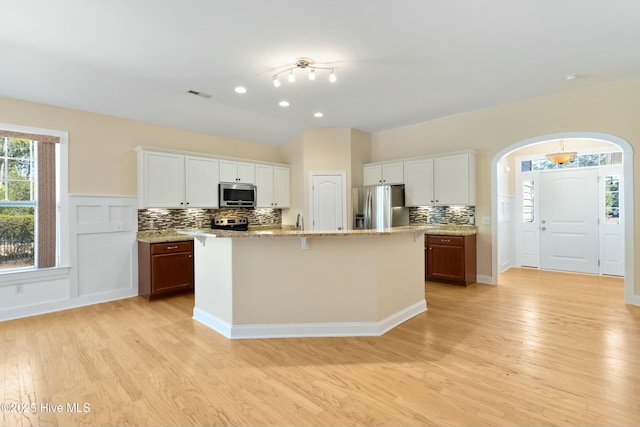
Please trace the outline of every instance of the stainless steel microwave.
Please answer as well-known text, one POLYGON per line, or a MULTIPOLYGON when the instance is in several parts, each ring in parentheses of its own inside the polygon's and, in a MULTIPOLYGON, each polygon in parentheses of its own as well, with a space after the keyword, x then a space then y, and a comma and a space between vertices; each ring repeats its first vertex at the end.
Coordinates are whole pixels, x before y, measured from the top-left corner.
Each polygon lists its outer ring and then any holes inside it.
POLYGON ((255 207, 256 199, 256 186, 252 184, 242 183, 229 183, 223 182, 219 184, 219 207, 255 207))

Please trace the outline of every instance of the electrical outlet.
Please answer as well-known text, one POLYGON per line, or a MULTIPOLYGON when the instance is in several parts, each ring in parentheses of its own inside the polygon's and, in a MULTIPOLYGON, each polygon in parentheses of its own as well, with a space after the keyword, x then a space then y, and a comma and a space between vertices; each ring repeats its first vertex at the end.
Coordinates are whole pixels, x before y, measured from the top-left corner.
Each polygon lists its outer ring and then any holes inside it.
POLYGON ((16 295, 24 293, 23 292, 23 285, 21 284, 17 284, 15 288, 15 293, 16 295))

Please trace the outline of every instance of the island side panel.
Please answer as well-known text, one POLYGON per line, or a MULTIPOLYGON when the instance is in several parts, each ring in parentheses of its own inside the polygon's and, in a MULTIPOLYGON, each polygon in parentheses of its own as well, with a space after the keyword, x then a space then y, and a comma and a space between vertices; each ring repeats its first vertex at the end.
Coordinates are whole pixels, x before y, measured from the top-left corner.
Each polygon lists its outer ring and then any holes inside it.
POLYGON ((377 252, 378 259, 377 263, 378 271, 378 317, 380 321, 410 306, 422 305, 426 308, 424 277, 424 237, 421 233, 417 238, 413 232, 387 236, 382 236, 378 239, 377 252))
POLYGON ((233 283, 232 268, 232 239, 209 237, 199 237, 194 240, 195 258, 195 309, 231 326, 233 320, 232 311, 232 287, 233 283))
POLYGON ((264 238, 234 239, 233 268, 234 285, 233 294, 233 325, 304 323, 362 322, 378 322, 377 282, 378 278, 377 263, 377 239, 388 236, 354 236, 342 237, 320 236, 307 239, 310 248, 303 250, 301 238, 264 238))

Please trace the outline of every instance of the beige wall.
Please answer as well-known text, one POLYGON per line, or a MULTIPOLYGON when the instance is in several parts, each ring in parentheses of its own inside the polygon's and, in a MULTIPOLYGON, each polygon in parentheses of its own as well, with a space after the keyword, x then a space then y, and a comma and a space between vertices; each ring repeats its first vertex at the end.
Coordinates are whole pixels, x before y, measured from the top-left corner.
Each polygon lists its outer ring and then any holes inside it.
POLYGON ((109 195, 136 195, 136 154, 132 149, 136 146, 141 145, 274 162, 283 162, 283 157, 280 148, 268 146, 216 136, 202 134, 106 116, 0 97, 0 121, 10 124, 64 131, 69 132, 69 194, 109 195))
MULTIPOLYGON (((291 208, 283 213, 283 224, 293 224, 298 213, 302 213, 307 220, 306 228, 311 229, 309 208, 311 195, 309 191, 309 173, 313 171, 337 171, 346 173, 347 200, 351 200, 351 190, 354 178, 362 182, 362 163, 368 161, 370 154, 370 135, 364 132, 347 128, 320 128, 308 130, 297 136, 282 148, 284 162, 291 164, 292 188, 292 197, 291 208)), ((347 213, 347 223, 351 215, 351 206, 348 202, 347 213)))
MULTIPOLYGON (((632 78, 532 99, 498 107, 378 133, 372 135, 372 161, 379 161, 467 149, 472 148, 477 150, 477 198, 476 209, 477 217, 491 217, 491 161, 498 152, 521 141, 540 136, 563 132, 595 132, 614 135, 625 140, 636 149, 640 146, 640 127, 637 123, 640 116, 640 76, 632 78)), ((492 272, 491 252, 491 226, 479 222, 478 248, 478 274, 490 276, 492 272)), ((640 221, 635 217, 635 253, 640 255, 640 221)), ((639 212, 640 197, 636 194, 634 198, 634 211, 639 212)), ((634 188, 640 189, 639 174, 634 172, 634 188)), ((640 294, 640 284, 637 279, 635 285, 636 294, 640 294)), ((635 270, 640 266, 636 258, 635 270)), ((634 155, 634 164, 638 162, 634 155)))

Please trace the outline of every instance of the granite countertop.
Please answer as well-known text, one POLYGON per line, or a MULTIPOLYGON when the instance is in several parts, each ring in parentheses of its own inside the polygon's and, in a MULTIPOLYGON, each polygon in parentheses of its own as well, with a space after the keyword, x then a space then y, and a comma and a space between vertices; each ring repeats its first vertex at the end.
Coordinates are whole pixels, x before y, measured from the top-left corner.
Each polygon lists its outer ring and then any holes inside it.
POLYGON ((464 236, 477 234, 477 226, 473 225, 428 225, 424 226, 425 234, 434 235, 441 235, 464 236))
POLYGON ((210 228, 177 229, 158 230, 137 232, 137 241, 149 243, 164 243, 193 240, 195 236, 205 236, 247 238, 284 237, 308 237, 331 236, 365 236, 386 235, 410 232, 422 232, 433 235, 450 235, 465 236, 477 233, 477 227, 469 225, 418 225, 414 226, 405 226, 389 228, 381 230, 352 230, 330 231, 300 231, 291 226, 284 226, 280 228, 273 228, 273 226, 251 226, 249 231, 236 231, 214 230, 210 228))
POLYGON ((178 234, 175 229, 165 229, 167 230, 162 230, 142 231, 137 233, 137 240, 141 242, 150 243, 166 243, 193 240, 193 236, 184 235, 178 234))
POLYGON ((196 237, 200 236, 225 238, 229 237, 236 238, 270 238, 297 237, 304 238, 329 236, 333 237, 366 236, 393 235, 392 234, 423 232, 424 226, 403 226, 377 230, 349 230, 327 231, 303 231, 288 229, 255 230, 243 231, 232 231, 205 229, 186 229, 176 231, 179 234, 196 237))

